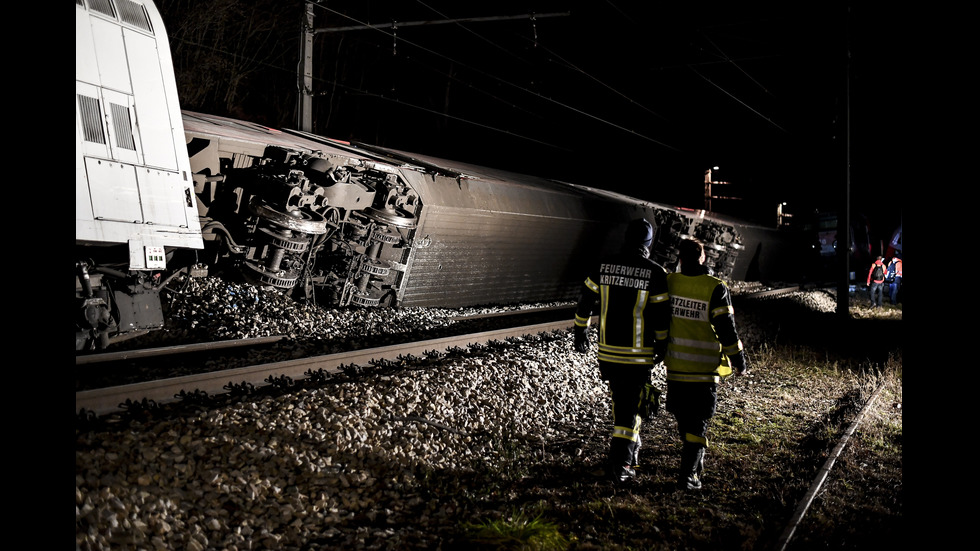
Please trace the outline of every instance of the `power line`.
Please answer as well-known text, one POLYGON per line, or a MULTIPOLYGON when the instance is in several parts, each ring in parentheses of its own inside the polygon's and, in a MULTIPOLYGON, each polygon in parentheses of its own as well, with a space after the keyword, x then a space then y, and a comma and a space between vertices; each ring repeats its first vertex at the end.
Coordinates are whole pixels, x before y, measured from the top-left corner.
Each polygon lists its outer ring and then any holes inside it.
MULTIPOLYGON (((635 131, 572 106, 564 102, 542 95, 527 88, 493 75, 411 41, 402 38, 401 41, 414 47, 448 61, 458 64, 486 77, 531 95, 546 102, 574 112, 601 123, 623 131, 632 136, 646 140, 676 152, 680 150, 672 146, 635 131)), ((386 30, 392 26, 374 25, 360 21, 356 18, 319 4, 314 4, 315 6, 356 23, 358 25, 342 27, 332 27, 336 29, 367 29, 382 33, 395 39, 395 34, 386 30)), ((433 24, 429 21, 398 23, 399 26, 433 24)), ((521 17, 529 17, 525 16, 507 16, 491 17, 491 19, 499 19, 521 17)), ((455 23, 463 20, 440 21, 440 23, 449 22, 455 23)), ((487 18, 467 18, 471 20, 482 20, 487 18)))
POLYGON ((786 133, 786 130, 784 129, 769 118, 747 104, 726 90, 698 71, 693 66, 689 66, 690 70, 723 93, 742 105, 750 111, 780 130, 786 133))

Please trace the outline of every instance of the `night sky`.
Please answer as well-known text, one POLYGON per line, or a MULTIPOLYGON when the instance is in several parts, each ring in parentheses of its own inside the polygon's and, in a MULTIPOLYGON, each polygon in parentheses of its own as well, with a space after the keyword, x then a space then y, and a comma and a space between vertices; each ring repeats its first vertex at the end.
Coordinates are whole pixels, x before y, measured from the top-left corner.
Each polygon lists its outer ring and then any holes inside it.
MULTIPOLYGON (((849 185, 852 212, 869 217, 875 235, 886 240, 901 222, 902 196, 890 196, 879 180, 886 155, 877 145, 892 128, 882 100, 890 46, 880 14, 838 2, 758 4, 627 1, 361 1, 316 3, 314 28, 339 30, 318 33, 314 41, 314 133, 623 192, 641 199, 691 208, 704 208, 704 170, 718 165, 715 179, 730 183, 715 190, 714 211, 773 226, 778 202, 801 220, 812 211, 840 209, 849 185), (493 20, 435 24, 474 16, 493 20)), ((208 101, 208 94, 181 94, 183 107, 246 118, 274 126, 297 128, 295 113, 300 3, 253 1, 237 17, 277 21, 279 57, 261 60, 266 73, 252 72, 233 102, 208 101)), ((256 52, 233 56, 232 41, 191 36, 184 27, 202 17, 184 0, 161 0, 160 5, 173 38, 178 75, 203 64, 187 55, 193 46, 235 59, 254 58, 274 49, 254 35, 242 43, 256 52)), ((235 0, 213 0, 208 17, 214 18, 215 6, 235 5, 235 0)), ((185 87, 207 80, 199 77, 183 79, 185 87)), ((227 25, 242 27, 233 16, 225 16, 227 25)))

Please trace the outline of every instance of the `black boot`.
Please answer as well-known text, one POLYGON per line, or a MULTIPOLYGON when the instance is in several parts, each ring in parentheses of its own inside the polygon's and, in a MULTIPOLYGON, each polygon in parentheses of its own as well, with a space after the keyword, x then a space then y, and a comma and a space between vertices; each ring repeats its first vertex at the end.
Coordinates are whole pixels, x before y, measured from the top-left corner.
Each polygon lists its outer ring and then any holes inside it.
POLYGON ((684 490, 700 490, 702 485, 701 482, 701 475, 703 471, 703 462, 705 451, 704 447, 690 442, 685 442, 682 451, 681 462, 678 479, 679 487, 684 490))

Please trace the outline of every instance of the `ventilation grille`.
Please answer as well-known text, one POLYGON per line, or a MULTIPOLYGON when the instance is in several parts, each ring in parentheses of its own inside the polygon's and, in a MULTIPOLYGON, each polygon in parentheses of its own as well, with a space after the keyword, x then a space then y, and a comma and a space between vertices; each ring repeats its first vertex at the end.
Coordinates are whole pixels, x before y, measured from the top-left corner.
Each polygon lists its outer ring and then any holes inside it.
POLYGON ((77 96, 80 109, 84 139, 89 142, 105 144, 106 140, 101 122, 101 111, 98 99, 79 94, 77 96))
MULTIPOLYGON (((89 8, 94 11, 116 19, 118 9, 118 19, 124 23, 151 33, 153 32, 147 11, 142 3, 132 0, 115 0, 114 4, 112 0, 88 0, 89 8)), ((77 5, 82 5, 81 0, 76 0, 77 5)))
POLYGON ((114 18, 116 17, 115 11, 112 4, 110 0, 89 0, 89 6, 92 10, 114 18))
POLYGON ((116 0, 120 13, 120 17, 122 21, 136 27, 152 33, 153 30, 150 24, 149 18, 143 5, 131 0, 116 0))
POLYGON ((127 106, 110 103, 112 114, 113 126, 115 133, 117 146, 126 149, 135 150, 135 147, 130 116, 130 112, 127 106))

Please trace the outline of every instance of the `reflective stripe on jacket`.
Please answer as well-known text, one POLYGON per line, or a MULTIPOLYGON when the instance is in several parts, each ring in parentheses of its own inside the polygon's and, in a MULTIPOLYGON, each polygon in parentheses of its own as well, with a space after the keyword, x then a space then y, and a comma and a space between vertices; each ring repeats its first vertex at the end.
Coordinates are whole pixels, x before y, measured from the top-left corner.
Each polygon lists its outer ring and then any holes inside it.
POLYGON ((731 365, 727 354, 735 354, 742 350, 741 341, 723 348, 716 335, 712 320, 725 315, 734 316, 730 303, 712 305, 711 300, 717 286, 725 284, 719 279, 709 275, 686 276, 680 273, 670 273, 667 278, 672 310, 666 359, 667 381, 694 382, 718 382, 732 373, 731 365))

